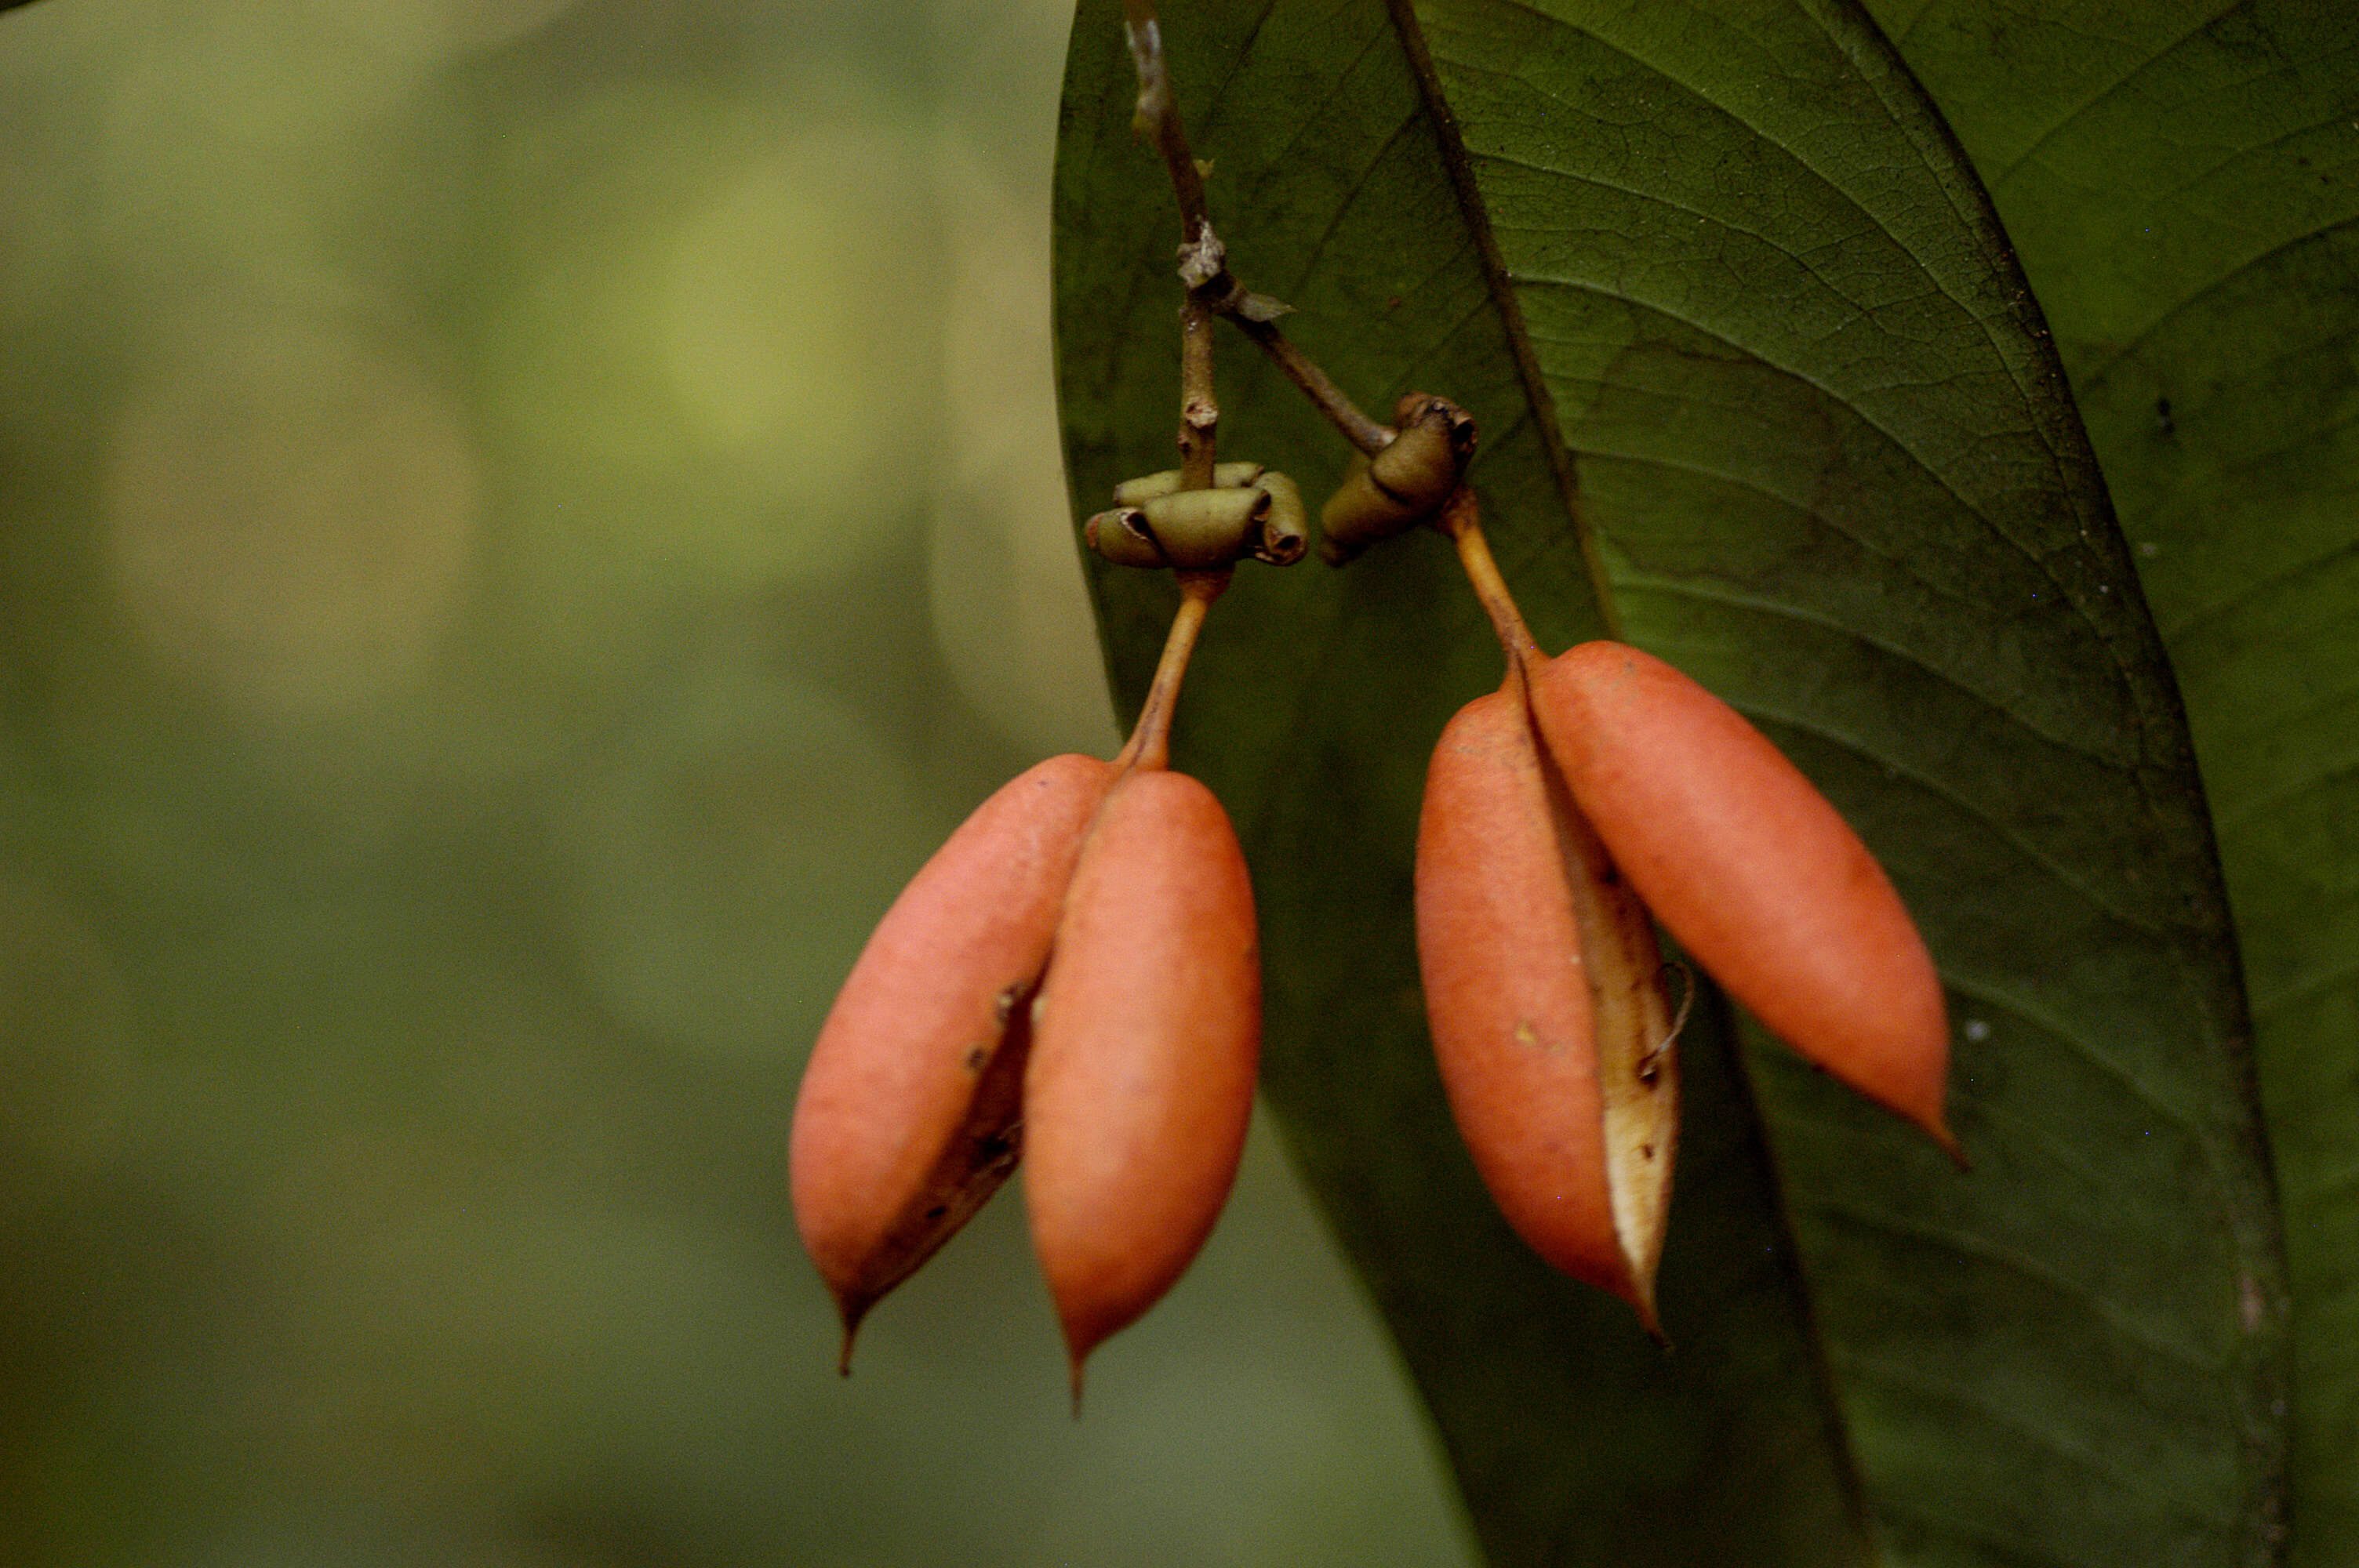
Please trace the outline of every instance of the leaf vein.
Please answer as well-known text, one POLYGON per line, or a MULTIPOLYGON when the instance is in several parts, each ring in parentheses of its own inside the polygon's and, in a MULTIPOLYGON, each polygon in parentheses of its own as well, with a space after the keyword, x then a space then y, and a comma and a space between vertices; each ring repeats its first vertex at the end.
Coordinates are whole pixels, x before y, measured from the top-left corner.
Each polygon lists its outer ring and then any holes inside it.
POLYGON ((2150 1503, 2159 1503, 2173 1516, 2216 1529, 2231 1526, 2232 1520, 2190 1511, 2183 1505, 2188 1495, 2184 1488, 2158 1485, 2145 1473, 2112 1463, 2101 1449, 2041 1423, 2034 1416, 1988 1395, 1979 1384, 1961 1379, 1947 1378, 1894 1357, 1837 1350, 1837 1357, 1847 1370, 1977 1412, 2033 1440, 2035 1444, 2122 1490, 2150 1503))
POLYGON ((2188 1133, 2210 1155, 2194 1115, 2172 1104, 2124 1063, 2098 1048, 2060 1018, 2000 987, 1960 976, 1952 969, 1942 969, 1942 979, 1947 988, 1991 1008, 2008 1011, 2029 1022, 2074 1050, 2083 1059, 2125 1087, 2138 1101, 2168 1123, 2188 1133))
POLYGON ((2310 573, 2359 556, 2359 537, 2354 537, 2319 555, 2305 557, 2239 585, 2235 592, 2174 627, 2169 634, 2174 647, 2184 647, 2190 640, 2202 635, 2206 630, 2249 609, 2258 600, 2310 573))
MULTIPOLYGON (((1646 299, 1637 301, 1745 356, 1799 382, 1848 411, 1885 441, 1993 536, 2006 543, 2058 590, 2061 601, 2071 602, 2044 556, 1998 524, 1988 511, 1960 491, 1954 479, 1884 424, 1873 417, 1847 393, 1833 386, 1810 371, 1767 357, 1753 346, 1716 328, 1646 299)), ((1632 298, 1593 282, 1574 278, 1520 274, 1515 280, 1518 286, 1561 288, 1621 302, 1632 298)), ((1878 390, 1896 390, 1937 383, 1894 383, 1878 390)), ((2037 434, 2027 427, 2019 432, 1991 432, 1996 434, 2037 434)))
MULTIPOLYGON (((1870 632, 1810 607, 1706 585, 1691 579, 1674 579, 1634 570, 1617 574, 1617 583, 1693 598, 1705 602, 1778 615, 1806 624, 1843 633, 1870 648, 1908 665, 2004 717, 2017 728, 2047 743, 2111 772, 2122 772, 2119 765, 2104 754, 2076 742, 2068 735, 2050 735, 1930 662, 1913 650, 1880 638, 1870 632)), ((1853 748, 1884 766, 1897 768, 1898 764, 1861 746, 1853 748)), ((2141 929, 2160 930, 2140 921, 2141 929)))
POLYGON ((2084 384, 2093 389, 2102 384, 2116 366, 2137 352, 2158 332, 2245 275, 2309 243, 2359 228, 2359 212, 2302 234, 2293 235, 2242 261, 2169 307, 2121 343, 2088 373, 2084 384))
POLYGON ((2256 1023, 2264 1017, 2292 1007, 2359 979, 2359 956, 2323 965, 2264 998, 2256 985, 2250 1008, 2256 1023))
POLYGON ((2066 130, 2099 104, 2190 40, 2236 11, 2248 8, 2249 0, 2234 0, 2225 5, 2203 16, 2137 61, 2131 69, 2083 97, 2017 156, 2005 168, 1992 173, 1986 181, 1994 189, 2066 130))
POLYGON ((1883 1213, 1838 1199, 1821 1199, 1810 1206, 1817 1212, 1842 1223, 1955 1253, 2023 1279, 2083 1308, 2124 1339, 2167 1361, 2216 1377, 2225 1369, 2222 1359, 2167 1336, 2095 1289, 2031 1254, 1970 1231, 1932 1224, 1921 1218, 1883 1213))

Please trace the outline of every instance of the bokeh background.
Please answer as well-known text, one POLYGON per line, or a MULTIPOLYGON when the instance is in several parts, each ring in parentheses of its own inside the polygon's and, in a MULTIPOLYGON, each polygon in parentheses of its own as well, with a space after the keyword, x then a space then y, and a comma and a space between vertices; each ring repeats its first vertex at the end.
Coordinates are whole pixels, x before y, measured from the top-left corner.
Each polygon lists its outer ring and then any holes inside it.
POLYGON ((1221 1231, 1173 1298, 1096 1357, 1086 1418, 1066 1413, 1060 1349, 1011 1192, 870 1321, 854 1378, 834 1377, 832 1314, 795 1240, 784 1188, 784 1139, 802 1055, 837 982, 897 887, 984 793, 1038 755, 1115 740, 1065 517, 1049 388, 1047 190, 1066 11, 1038 0, 49 0, 0 16, 0 1563, 300 1567, 315 1564, 1448 1564, 1470 1561, 1463 1525, 1395 1357, 1261 1126, 1221 1231))

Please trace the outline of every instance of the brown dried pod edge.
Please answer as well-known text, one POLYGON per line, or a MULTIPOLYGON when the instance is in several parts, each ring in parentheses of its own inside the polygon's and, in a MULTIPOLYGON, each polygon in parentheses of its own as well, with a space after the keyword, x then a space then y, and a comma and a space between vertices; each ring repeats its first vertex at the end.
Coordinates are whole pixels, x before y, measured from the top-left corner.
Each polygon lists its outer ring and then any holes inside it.
POLYGON ((1656 1329, 1654 1282, 1666 1231, 1678 1130, 1678 1073, 1651 924, 1622 892, 1538 746, 1517 679, 1471 703, 1446 726, 1429 769, 1416 859, 1416 912, 1420 967, 1436 1057, 1457 1125, 1480 1173, 1510 1226, 1551 1266, 1628 1301, 1650 1332, 1656 1329))

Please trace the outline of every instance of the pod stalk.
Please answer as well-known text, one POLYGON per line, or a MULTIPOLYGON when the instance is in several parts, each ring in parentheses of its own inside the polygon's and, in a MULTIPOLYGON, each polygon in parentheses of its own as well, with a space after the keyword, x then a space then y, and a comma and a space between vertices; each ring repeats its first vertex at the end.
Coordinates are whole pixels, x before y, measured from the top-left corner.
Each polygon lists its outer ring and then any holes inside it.
POLYGON ((1225 317, 1242 330, 1359 452, 1372 456, 1391 442, 1394 431, 1368 417, 1317 364, 1288 341, 1275 320, 1290 308, 1249 290, 1232 272, 1209 221, 1204 185, 1206 168, 1194 158, 1169 81, 1153 0, 1125 0, 1125 35, 1140 86, 1133 120, 1134 132, 1153 143, 1171 178, 1183 235, 1181 273, 1190 303, 1207 314, 1225 317))
POLYGON ((1524 680, 1527 664, 1542 655, 1490 551, 1479 521, 1479 508, 1471 488, 1462 485, 1450 496, 1434 520, 1434 525, 1451 538, 1471 585, 1519 680, 1524 680))
POLYGON ((1152 772, 1168 768, 1169 730, 1180 688, 1207 612, 1229 584, 1231 572, 1225 570, 1177 573, 1182 596, 1146 699, 1128 741, 1113 761, 1116 775, 1135 768, 1152 772))

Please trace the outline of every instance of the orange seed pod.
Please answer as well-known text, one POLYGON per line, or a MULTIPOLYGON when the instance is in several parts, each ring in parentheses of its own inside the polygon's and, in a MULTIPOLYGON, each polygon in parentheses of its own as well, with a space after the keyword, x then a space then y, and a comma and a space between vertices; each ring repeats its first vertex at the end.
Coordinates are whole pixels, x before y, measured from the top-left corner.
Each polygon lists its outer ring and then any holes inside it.
POLYGON ((1111 764, 1092 757, 1064 754, 1038 763, 987 798, 919 872, 883 918, 841 990, 813 1047, 798 1098, 790 1145, 791 1186, 799 1228, 843 1317, 846 1369, 853 1335, 866 1310, 928 1259, 993 1193, 1017 1162, 1020 1096, 1029 1009, 1089 821, 1114 778, 1111 764))
POLYGON ((1438 1065, 1462 1135, 1484 1180, 1511 1226, 1552 1266, 1629 1301, 1649 1330, 1655 1327, 1653 1284, 1667 1219, 1677 1130, 1677 1077, 1651 926, 1613 882, 1610 868, 1541 759, 1517 681, 1468 704, 1443 731, 1428 773, 1416 860, 1416 907, 1420 968, 1438 1065))
POLYGON ((1078 1397, 1085 1357, 1107 1337, 1136 1320, 1176 1281, 1209 1235, 1232 1186, 1249 1120, 1258 1058, 1260 984, 1254 905, 1244 860, 1226 816, 1205 785, 1183 774, 1142 768, 1112 789, 1081 853, 1038 1004, 1026 1087, 1027 1197, 1035 1248, 1060 1314, 1078 1397))
POLYGON ((1624 643, 1591 642, 1534 666, 1533 710, 1573 796, 1653 913, 1699 962, 1773 1033, 1843 1082, 1920 1126, 1956 1154, 1943 1119, 1949 1037, 1940 982, 1921 938, 1884 872, 1840 815, 1776 746, 1727 705, 1673 666, 1624 643))

